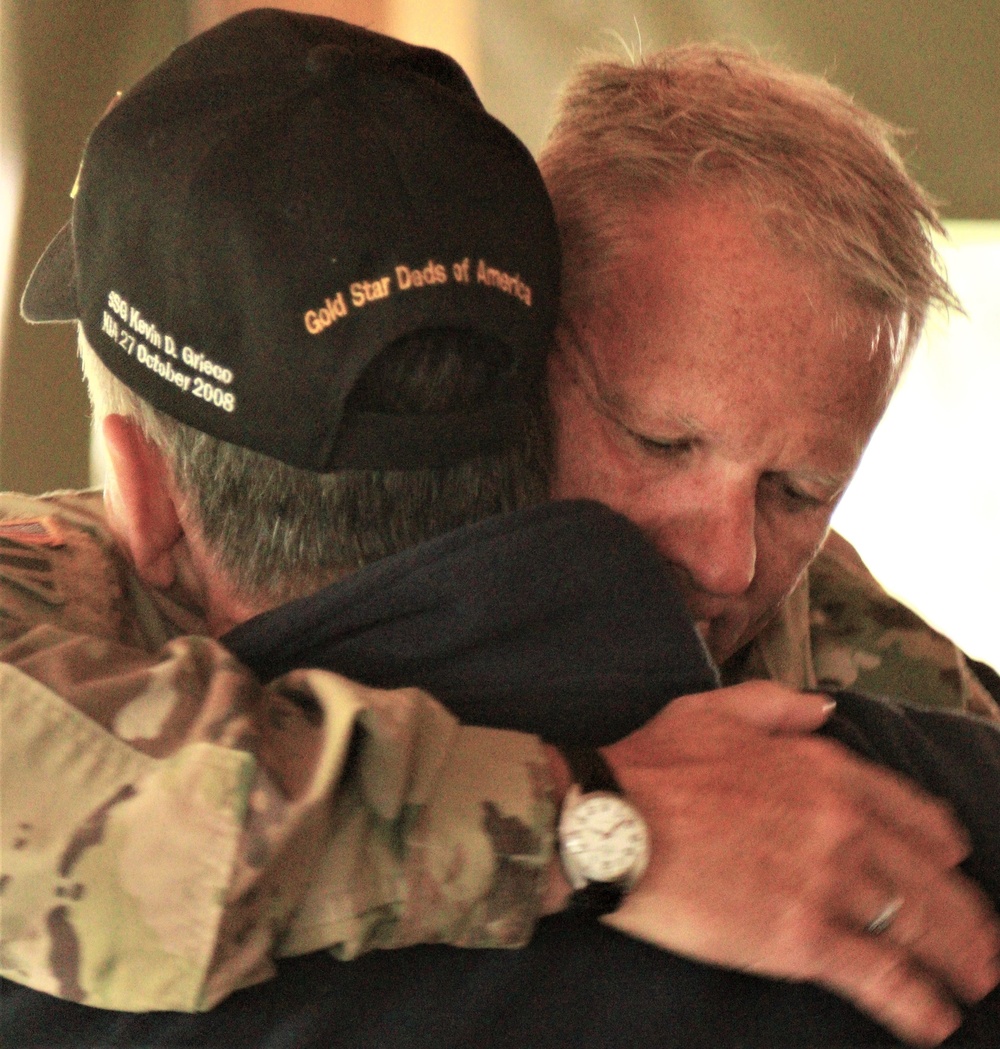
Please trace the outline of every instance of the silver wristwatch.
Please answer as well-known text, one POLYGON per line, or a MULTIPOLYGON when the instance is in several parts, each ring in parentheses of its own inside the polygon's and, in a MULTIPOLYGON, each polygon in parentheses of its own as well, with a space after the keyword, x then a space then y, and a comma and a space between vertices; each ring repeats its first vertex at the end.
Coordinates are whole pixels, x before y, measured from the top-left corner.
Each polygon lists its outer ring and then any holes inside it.
POLYGON ((589 748, 561 747, 574 781, 563 803, 558 829, 559 852, 564 872, 573 889, 566 909, 581 915, 597 917, 615 910, 646 868, 649 857, 649 834, 644 818, 624 797, 608 765, 598 751, 589 748))

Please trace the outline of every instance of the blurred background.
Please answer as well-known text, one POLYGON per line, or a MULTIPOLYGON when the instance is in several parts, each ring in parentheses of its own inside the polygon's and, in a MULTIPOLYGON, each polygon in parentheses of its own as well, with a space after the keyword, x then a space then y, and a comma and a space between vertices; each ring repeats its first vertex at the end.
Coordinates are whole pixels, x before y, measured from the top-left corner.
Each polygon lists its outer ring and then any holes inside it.
MULTIPOLYGON (((967 315, 935 318, 834 522, 856 546, 881 581, 977 658, 1000 666, 1000 251, 1000 0, 493 0, 304 0, 268 5, 332 15, 453 54, 466 67, 488 107, 537 151, 545 136, 558 87, 575 61, 586 51, 638 52, 703 38, 748 45, 809 72, 824 74, 879 114, 910 131, 903 148, 911 168, 941 203, 950 235, 941 250, 967 315)), ((0 0, 0 488, 33 493, 100 482, 100 462, 92 462, 88 415, 69 326, 27 326, 18 318, 17 301, 32 264, 69 213, 69 194, 84 139, 116 90, 127 87, 186 37, 239 10, 262 5, 238 0, 0 0)))

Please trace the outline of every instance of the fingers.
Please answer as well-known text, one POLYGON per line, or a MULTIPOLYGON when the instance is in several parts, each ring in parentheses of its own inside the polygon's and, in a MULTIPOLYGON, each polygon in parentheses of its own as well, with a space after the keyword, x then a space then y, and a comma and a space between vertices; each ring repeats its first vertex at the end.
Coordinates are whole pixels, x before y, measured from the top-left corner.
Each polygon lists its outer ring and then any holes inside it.
MULTIPOLYGON (((857 758, 840 745, 829 740, 816 741, 814 747, 815 760, 824 762, 825 771, 843 784, 844 794, 878 820, 911 836, 917 846, 944 865, 955 865, 968 855, 970 846, 967 834, 956 822, 949 808, 894 773, 857 758)), ((767 681, 753 681, 710 692, 683 697, 674 701, 665 713, 684 718, 707 716, 731 719, 745 726, 774 735, 812 732, 825 722, 835 708, 835 702, 824 694, 800 692, 787 686, 767 681)))
POLYGON ((738 719, 746 725, 768 733, 797 733, 814 731, 826 721, 837 704, 828 695, 800 692, 788 686, 768 681, 752 681, 674 700, 674 705, 738 719))
POLYGON ((943 994, 974 1002, 994 987, 1000 977, 996 963, 1000 950, 1000 925, 989 901, 977 886, 956 866, 968 853, 967 835, 956 823, 949 809, 892 774, 860 763, 861 772, 870 777, 867 799, 875 819, 844 840, 829 871, 834 879, 825 885, 827 913, 838 915, 846 928, 862 931, 894 900, 902 902, 880 939, 895 945, 911 965, 932 980, 943 994))
POLYGON ((956 1000, 977 1001, 999 981, 1000 928, 988 902, 956 866, 969 852, 968 837, 947 807, 895 774, 859 758, 837 742, 811 735, 830 713, 826 699, 761 681, 676 700, 645 728, 604 751, 624 788, 648 818, 655 851, 645 876, 610 920, 617 928, 687 955, 729 967, 795 980, 813 980, 841 994, 900 1036, 917 1044, 936 1045, 960 1024, 956 1000), (882 936, 865 933, 865 927, 897 896, 904 902, 882 936))
POLYGON ((955 1031, 962 1022, 961 1012, 941 985, 912 963, 907 953, 891 941, 861 933, 831 930, 822 937, 823 949, 813 980, 852 1002, 861 1010, 888 1028, 901 1039, 919 1046, 936 1046, 955 1031))
POLYGON ((945 869, 913 848, 912 841, 881 829, 872 840, 860 839, 841 852, 835 880, 825 884, 809 910, 820 919, 804 926, 821 927, 822 933, 810 944, 819 968, 811 978, 846 997, 900 1037, 919 1045, 936 1045, 962 1022, 956 1001, 977 1002, 1000 982, 1000 929, 990 903, 976 885, 958 869, 945 869), (884 931, 875 935, 865 929, 878 917, 885 917, 884 931))
POLYGON ((868 899, 881 901, 869 904, 862 917, 852 918, 855 928, 863 928, 884 910, 887 901, 899 902, 898 909, 878 938, 892 943, 923 971, 936 980, 954 996, 966 1002, 975 1002, 991 991, 1000 977, 996 960, 1000 951, 1000 937, 990 903, 976 886, 957 871, 930 880, 904 883, 898 879, 894 890, 872 890, 868 899))

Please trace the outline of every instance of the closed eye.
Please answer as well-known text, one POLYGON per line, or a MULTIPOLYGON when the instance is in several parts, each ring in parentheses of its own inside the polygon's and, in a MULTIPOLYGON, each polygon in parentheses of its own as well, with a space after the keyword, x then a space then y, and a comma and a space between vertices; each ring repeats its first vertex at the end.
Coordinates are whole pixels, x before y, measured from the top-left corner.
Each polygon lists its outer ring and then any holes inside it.
POLYGON ((628 430, 629 434, 638 445, 647 453, 658 458, 673 459, 681 457, 693 451, 697 441, 693 438, 681 438, 671 439, 653 438, 628 430))
POLYGON ((771 479, 774 488, 785 505, 792 513, 831 509, 831 505, 835 500, 835 496, 820 496, 806 491, 792 483, 774 475, 771 479))

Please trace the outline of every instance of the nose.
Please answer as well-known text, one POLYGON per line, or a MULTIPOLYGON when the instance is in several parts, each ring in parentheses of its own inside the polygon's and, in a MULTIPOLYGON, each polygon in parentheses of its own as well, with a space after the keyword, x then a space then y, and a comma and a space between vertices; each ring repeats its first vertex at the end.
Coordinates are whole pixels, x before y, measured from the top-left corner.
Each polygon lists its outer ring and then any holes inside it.
POLYGON ((687 512, 677 516, 668 515, 657 532, 657 545, 673 565, 683 571, 697 590, 720 597, 738 596, 748 589, 755 577, 757 553, 756 536, 756 506, 754 492, 731 491, 714 491, 711 499, 705 498, 687 512))

